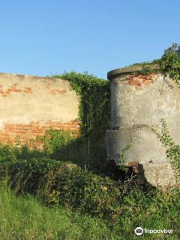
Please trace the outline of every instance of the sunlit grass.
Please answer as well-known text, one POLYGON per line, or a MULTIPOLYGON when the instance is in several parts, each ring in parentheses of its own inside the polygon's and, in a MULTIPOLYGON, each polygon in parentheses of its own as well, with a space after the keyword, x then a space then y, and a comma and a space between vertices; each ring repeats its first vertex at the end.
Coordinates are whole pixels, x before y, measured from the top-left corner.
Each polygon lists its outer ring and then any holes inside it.
POLYGON ((61 240, 65 239, 70 240, 76 239, 80 240, 89 239, 111 239, 111 233, 107 226, 103 223, 100 219, 92 218, 86 215, 81 215, 77 213, 73 213, 64 209, 60 207, 56 207, 48 208, 42 205, 40 201, 36 198, 30 195, 24 196, 17 196, 12 193, 7 187, 1 186, 0 191, 0 240, 17 240, 15 239, 29 240, 35 239, 42 240, 50 239, 54 240, 56 239, 61 240))

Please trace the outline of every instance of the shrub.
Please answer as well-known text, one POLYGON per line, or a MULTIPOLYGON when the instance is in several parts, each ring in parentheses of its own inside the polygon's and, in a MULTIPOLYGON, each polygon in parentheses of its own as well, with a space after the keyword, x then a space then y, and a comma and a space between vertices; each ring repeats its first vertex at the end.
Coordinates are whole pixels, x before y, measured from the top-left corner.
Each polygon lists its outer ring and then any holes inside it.
POLYGON ((14 162, 17 160, 17 151, 15 150, 13 150, 13 148, 7 145, 4 146, 0 144, 0 163, 7 162, 7 161, 14 162))
MULTIPOLYGON (((111 228, 114 239, 135 239, 134 230, 137 226, 148 229, 174 229, 173 238, 178 240, 178 235, 180 219, 179 204, 179 200, 180 188, 170 188, 166 190, 158 190, 149 186, 137 186, 131 182, 124 186, 122 183, 113 181, 106 177, 102 177, 87 171, 83 170, 75 164, 60 162, 50 159, 43 158, 38 159, 21 160, 16 162, 1 163, 0 176, 2 177, 6 169, 9 177, 9 183, 16 193, 30 193, 41 197, 42 201, 48 206, 56 205, 65 207, 65 209, 79 212, 82 214, 89 214, 94 217, 99 217, 105 220, 106 224, 111 228)), ((156 239, 162 235, 151 235, 148 239, 156 239)))
POLYGON ((118 184, 107 177, 101 177, 90 172, 81 169, 74 164, 60 162, 50 159, 42 159, 21 160, 20 162, 12 163, 13 162, 4 163, 1 168, 1 176, 6 168, 10 179, 11 188, 17 193, 24 192, 28 192, 33 194, 37 194, 43 198, 46 204, 60 204, 72 209, 78 209, 85 213, 89 213, 95 216, 106 218, 115 218, 121 210, 121 207, 119 203, 121 195, 121 190, 118 184))

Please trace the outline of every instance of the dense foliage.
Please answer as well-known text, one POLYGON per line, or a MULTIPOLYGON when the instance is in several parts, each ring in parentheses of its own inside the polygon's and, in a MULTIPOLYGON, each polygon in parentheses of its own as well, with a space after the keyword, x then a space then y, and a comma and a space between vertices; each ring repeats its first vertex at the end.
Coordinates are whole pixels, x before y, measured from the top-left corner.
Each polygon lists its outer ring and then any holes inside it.
MULTIPOLYGON (((92 217, 101 218, 100 226, 104 226, 108 235, 101 238, 98 234, 99 225, 96 226, 94 239, 112 239, 116 240, 137 239, 134 230, 137 226, 148 229, 173 229, 173 235, 168 235, 168 239, 177 239, 180 237, 179 233, 180 215, 179 200, 180 188, 170 188, 166 190, 159 190, 146 186, 137 186, 130 182, 125 184, 112 180, 107 177, 102 177, 82 169, 75 164, 59 162, 53 159, 37 158, 33 158, 26 160, 18 160, 14 162, 1 163, 0 172, 1 179, 3 175, 8 179, 9 184, 15 193, 21 194, 29 193, 40 198, 45 205, 51 207, 55 205, 58 209, 62 207, 68 211, 78 212, 83 216, 88 215, 92 217)), ((166 237, 162 234, 146 234, 146 239, 157 239, 157 237, 166 237)), ((55 234, 51 233, 51 239, 56 239, 55 234)), ((80 227, 84 225, 84 221, 80 221, 80 227)), ((87 229, 87 239, 91 239, 89 238, 87 229)), ((32 217, 27 221, 31 222, 32 217)), ((39 213, 39 218, 42 213, 39 213)))
POLYGON ((79 210, 84 213, 88 213, 92 215, 109 219, 118 215, 120 208, 119 202, 121 194, 117 183, 106 177, 101 177, 85 170, 81 169, 74 164, 59 162, 52 159, 37 159, 33 158, 28 161, 26 160, 17 161, 16 163, 7 163, 1 165, 1 177, 5 171, 8 176, 11 188, 16 192, 27 192, 39 195, 44 200, 46 204, 59 204, 72 209, 79 210))
POLYGON ((145 75, 150 73, 151 72, 161 73, 168 74, 177 84, 179 87, 180 71, 180 45, 178 45, 177 43, 173 43, 172 46, 165 50, 163 56, 159 59, 154 60, 150 62, 136 63, 132 65, 142 66, 142 70, 138 71, 137 74, 143 74, 145 75))
POLYGON ((51 77, 61 78, 69 81, 71 85, 72 89, 74 89, 80 98, 79 115, 81 128, 81 132, 82 136, 88 138, 92 141, 100 140, 104 139, 105 131, 109 128, 110 114, 110 86, 109 81, 104 80, 96 77, 87 73, 81 74, 75 72, 65 73, 61 75, 55 75, 51 77))
POLYGON ((160 70, 164 73, 168 73, 175 81, 178 85, 179 87, 180 73, 180 45, 176 44, 173 44, 171 47, 166 50, 164 54, 160 60, 160 70))
POLYGON ((6 240, 21 239, 25 240, 34 239, 42 240, 46 239, 53 240, 119 240, 134 240, 139 237, 134 233, 134 229, 138 226, 148 229, 173 229, 173 234, 152 234, 144 233, 141 238, 148 239, 159 239, 178 240, 180 236, 179 229, 180 220, 179 203, 179 189, 171 189, 167 192, 149 190, 149 192, 145 192, 137 188, 128 192, 121 202, 121 211, 118 217, 112 221, 110 219, 106 220, 95 217, 76 211, 71 211, 59 205, 49 207, 45 206, 39 198, 28 195, 16 195, 1 183, 0 191, 1 195, 0 213, 0 240, 6 240))

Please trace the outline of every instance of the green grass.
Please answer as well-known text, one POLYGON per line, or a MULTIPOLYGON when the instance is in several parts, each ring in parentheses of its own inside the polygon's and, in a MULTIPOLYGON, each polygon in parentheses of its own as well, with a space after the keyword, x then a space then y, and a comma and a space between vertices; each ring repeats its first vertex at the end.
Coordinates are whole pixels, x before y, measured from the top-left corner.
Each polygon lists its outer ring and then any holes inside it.
POLYGON ((25 196, 17 196, 13 193, 9 189, 5 187, 1 187, 0 192, 0 239, 3 240, 33 240, 44 240, 48 239, 55 240, 55 239, 62 240, 66 239, 67 240, 81 240, 87 239, 91 240, 110 239, 115 239, 111 234, 110 230, 102 220, 95 218, 90 217, 87 215, 82 215, 78 213, 74 213, 66 210, 59 206, 58 208, 56 207, 47 208, 41 204, 40 200, 34 197, 29 195, 25 196))
POLYGON ((119 216, 114 222, 94 217, 75 211, 71 211, 59 205, 57 206, 46 207, 40 199, 31 195, 15 195, 6 185, 0 187, 0 239, 3 240, 47 240, 99 240, 120 240, 151 239, 162 240, 160 239, 178 240, 180 236, 179 225, 180 227, 180 205, 179 203, 180 189, 172 189, 167 192, 156 191, 156 193, 148 194, 149 199, 141 192, 131 192, 124 197, 122 204, 122 211, 119 216), (173 234, 144 234, 141 236, 135 236, 134 229, 138 226, 148 229, 161 229, 174 230, 173 234))
POLYGON ((103 157, 97 149, 88 156, 85 150, 86 146, 83 141, 70 139, 67 134, 62 131, 58 133, 52 131, 52 138, 46 141, 45 150, 41 152, 24 147, 21 149, 11 148, 7 146, 0 146, 0 240, 56 240, 113 240, 160 239, 176 240, 180 239, 180 188, 157 189, 146 186, 137 186, 134 184, 124 183, 109 177, 105 169, 101 166, 103 157), (135 227, 142 227, 150 230, 159 229, 173 230, 173 234, 144 234, 138 237, 134 232, 135 227), (91 166, 85 169, 84 164, 91 166), (97 160, 101 165, 97 164, 97 160), (4 181, 4 178, 9 180, 4 181))

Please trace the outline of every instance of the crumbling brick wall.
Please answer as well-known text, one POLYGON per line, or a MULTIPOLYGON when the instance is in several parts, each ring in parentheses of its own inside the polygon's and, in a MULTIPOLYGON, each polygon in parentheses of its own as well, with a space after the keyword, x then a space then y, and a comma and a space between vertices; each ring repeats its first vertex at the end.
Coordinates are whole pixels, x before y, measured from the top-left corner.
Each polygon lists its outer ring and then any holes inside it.
POLYGON ((71 89, 69 82, 64 80, 30 76, 25 75, 7 74, 0 74, 0 143, 15 145, 17 141, 23 144, 32 139, 34 139, 38 136, 44 136, 46 131, 50 129, 60 129, 69 130, 75 134, 79 130, 78 111, 79 99, 75 91, 71 89))

